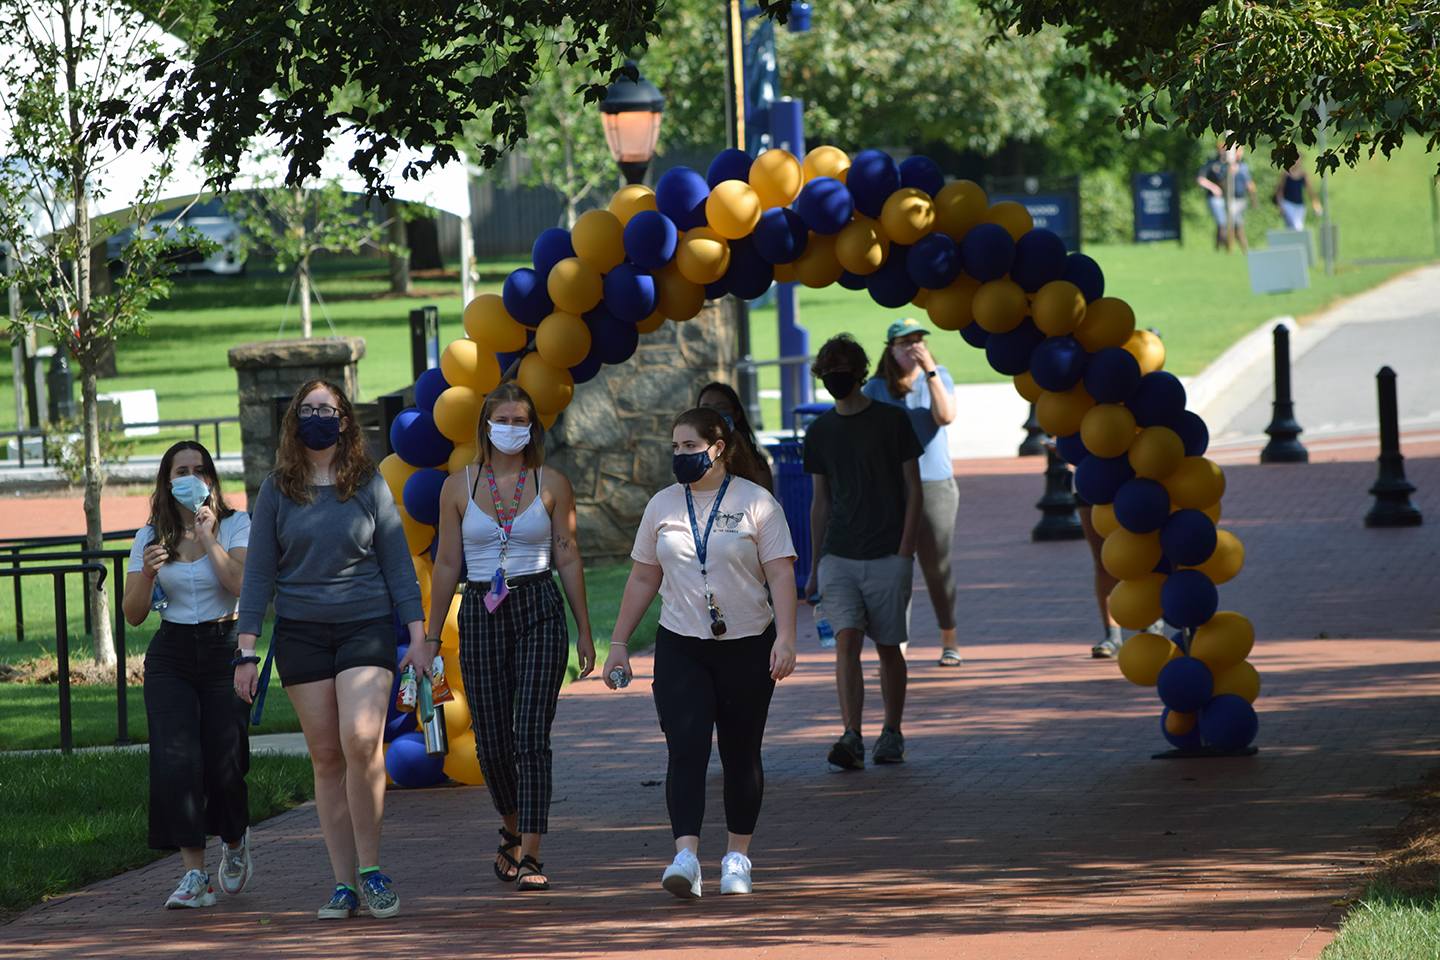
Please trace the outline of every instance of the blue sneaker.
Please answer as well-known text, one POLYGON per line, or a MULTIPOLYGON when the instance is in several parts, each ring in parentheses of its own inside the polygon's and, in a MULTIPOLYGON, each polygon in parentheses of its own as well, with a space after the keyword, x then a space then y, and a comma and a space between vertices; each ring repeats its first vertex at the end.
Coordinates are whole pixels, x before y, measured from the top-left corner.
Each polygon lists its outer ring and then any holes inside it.
POLYGON ((336 884, 334 893, 330 901, 318 910, 317 915, 319 919, 346 919, 355 915, 359 909, 359 902, 355 891, 344 884, 336 884))
POLYGON ((399 897, 388 887, 393 881, 376 871, 369 874, 361 883, 361 888, 371 915, 376 918, 388 918, 398 914, 400 907, 399 897))

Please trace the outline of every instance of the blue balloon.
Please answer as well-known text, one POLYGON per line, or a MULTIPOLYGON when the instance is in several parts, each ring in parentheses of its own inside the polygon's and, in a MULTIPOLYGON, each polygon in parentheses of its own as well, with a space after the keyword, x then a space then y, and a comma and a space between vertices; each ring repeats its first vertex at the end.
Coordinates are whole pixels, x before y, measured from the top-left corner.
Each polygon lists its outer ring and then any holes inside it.
POLYGON ((961 337, 970 346, 981 349, 986 349, 991 334, 983 328, 977 322, 973 321, 959 331, 961 337))
POLYGON ((529 268, 518 268, 509 274, 503 284, 502 297, 507 313, 518 322, 529 327, 535 327, 555 310, 548 293, 545 279, 529 268))
POLYGON ((446 472, 438 469, 428 468, 413 472, 404 484, 402 500, 406 511, 415 520, 425 525, 434 526, 439 524, 441 489, 447 477, 446 472))
POLYGON ((705 299, 710 300, 717 300, 722 298, 730 291, 724 277, 722 276, 720 279, 704 285, 705 295, 705 299))
POLYGON ((423 467, 434 467, 446 463, 455 445, 439 431, 431 414, 416 408, 407 408, 400 413, 392 423, 390 434, 391 447, 404 462, 412 466, 423 467))
POLYGON ((757 252, 754 241, 750 238, 729 240, 730 262, 723 279, 732 294, 744 300, 753 300, 763 295, 774 281, 774 267, 757 252))
POLYGON ((842 288, 854 291, 862 291, 868 289, 868 277, 855 274, 849 271, 843 271, 841 276, 837 282, 842 288))
POLYGON ((537 277, 547 280, 551 270, 560 260, 576 257, 570 232, 560 228, 549 228, 541 233, 535 242, 532 251, 532 260, 537 277))
POLYGON ((1212 619, 1218 608, 1218 591, 1214 583, 1203 572, 1193 569, 1182 569, 1167 577, 1161 588, 1161 603, 1166 622, 1181 628, 1197 628, 1212 619))
POLYGON ((1227 693, 1215 696, 1201 709, 1196 728, 1207 743, 1219 750, 1234 751, 1243 749, 1251 744, 1258 732, 1258 718, 1252 705, 1241 696, 1227 693))
POLYGON ((445 756, 429 757, 426 751, 423 733, 418 732, 400 734, 390 744, 385 753, 385 769, 390 776, 399 786, 411 788, 429 786, 437 783, 444 779, 443 769, 445 756))
POLYGON ((967 273, 982 284, 1001 278, 1010 270, 1015 255, 1015 243, 1004 227, 993 223, 982 223, 970 228, 960 243, 962 262, 967 273))
POLYGON ((821 235, 832 235, 837 233, 854 218, 855 204, 849 191, 844 183, 832 177, 817 177, 806 183, 802 189, 796 205, 801 218, 809 230, 821 235))
POLYGON ((1187 733, 1182 735, 1171 734, 1166 727, 1166 721, 1171 710, 1167 707, 1162 711, 1161 722, 1161 732, 1165 739, 1173 746, 1179 749, 1198 749, 1203 745, 1198 724, 1187 733))
POLYGON ((1116 521, 1128 531, 1138 534, 1146 534, 1159 530, 1170 515, 1170 494, 1163 485, 1152 479, 1135 477, 1124 482, 1115 492, 1113 501, 1116 521))
POLYGON ((910 247, 892 243, 887 259, 880 268, 867 276, 867 288, 873 300, 881 306, 892 309, 901 307, 909 303, 919 294, 920 286, 911 277, 908 268, 908 257, 910 247))
POLYGON ((1216 549, 1217 535, 1215 525, 1205 513, 1194 509, 1180 509, 1171 514, 1160 529, 1160 543, 1165 555, 1171 558, 1175 564, 1188 567, 1197 566, 1210 559, 1216 549))
POLYGON ((631 358, 638 347, 639 331, 635 324, 622 321, 613 316, 603 303, 582 316, 590 331, 592 340, 590 355, 605 364, 620 364, 631 358))
POLYGON ((719 153, 707 168, 706 181, 708 187, 711 191, 722 182, 729 180, 739 180, 747 183, 753 159, 747 152, 733 147, 719 153))
POLYGON ((867 217, 878 220, 886 200, 902 186, 900 169, 889 155, 879 149, 864 150, 855 156, 846 174, 845 184, 854 198, 854 207, 867 217))
POLYGON ((1203 456, 1208 448, 1209 435, 1207 426, 1198 414, 1188 410, 1183 412, 1175 419, 1165 424, 1176 432, 1184 444, 1186 456, 1203 456))
POLYGON ((1008 376, 1015 376, 1026 372, 1030 369, 1032 354, 1046 337, 1034 324, 1033 320, 1027 317, 1015 328, 1007 332, 991 334, 986 343, 986 359, 995 371, 1008 376))
POLYGON ((1057 393, 1066 391, 1080 383, 1085 374, 1089 360, 1088 353, 1072 336, 1046 337, 1035 349, 1030 361, 1030 372, 1037 385, 1045 390, 1057 393))
POLYGON ((1104 276, 1098 264, 1091 258, 1081 253, 1071 253, 1066 259, 1065 269, 1060 279, 1066 280, 1079 288, 1088 304, 1104 296, 1105 285, 1104 276))
POLYGON ((1067 256, 1064 243, 1057 234, 1045 229, 1033 229, 1015 242, 1014 261, 1009 271, 1010 278, 1028 292, 1035 292, 1047 283, 1063 278, 1067 261, 1067 256))
POLYGON ((1172 659, 1163 666, 1158 677, 1157 692, 1164 705, 1174 711, 1182 713, 1195 713, 1211 701, 1213 693, 1213 676, 1205 663, 1191 656, 1181 656, 1172 659))
POLYGON ((1085 458, 1075 467, 1074 492, 1093 505, 1109 504, 1114 502, 1118 491, 1123 485, 1134 478, 1134 471, 1126 454, 1112 459, 1092 455, 1085 458))
POLYGON ((1176 568, 1175 563, 1162 553, 1161 557, 1151 572, 1163 574, 1167 576, 1173 573, 1176 568))
POLYGON ((646 210, 635 214, 627 223, 623 232, 623 244, 626 255, 633 263, 646 270, 659 271, 674 257, 678 241, 677 224, 664 214, 657 211, 646 210))
POLYGON ((415 382, 414 389, 416 406, 424 411, 431 412, 437 399, 449 386, 439 368, 430 368, 422 373, 415 382))
POLYGON ((919 287, 933 290, 948 287, 958 278, 961 271, 959 248, 951 238, 941 233, 932 233, 921 238, 910 248, 907 260, 907 266, 910 276, 919 287))
POLYGON ((577 384, 587 382, 595 377, 604 365, 592 349, 591 353, 579 364, 569 368, 573 381, 577 384))
POLYGON ((1121 347, 1106 347, 1096 352, 1091 358, 1084 377, 1085 390, 1098 404, 1118 404, 1127 402, 1138 387, 1142 376, 1139 363, 1133 354, 1121 347))
POLYGON ((709 188, 704 177, 694 170, 683 166, 677 166, 665 172, 656 183, 655 198, 658 211, 669 218, 679 230, 687 231, 706 224, 705 204, 709 194, 709 188))
POLYGON ((945 184, 944 174, 939 165, 931 158, 921 155, 912 155, 899 164, 901 187, 921 189, 933 199, 945 184))
POLYGON ((772 264, 792 264, 804 251, 808 245, 809 231, 799 213, 789 207, 771 209, 764 212, 751 236, 758 254, 772 264))
POLYGON ((656 303, 656 293, 653 275, 632 263, 624 262, 612 269, 603 279, 603 299, 610 312, 617 318, 628 323, 639 323, 654 314, 656 303))
POLYGON ((1146 427, 1166 424, 1177 420, 1185 408, 1186 396, 1185 389, 1177 377, 1167 371, 1155 371, 1142 377, 1138 385, 1126 404, 1134 416, 1138 427, 1146 427))
MULTIPOLYGON (((415 711, 393 711, 393 703, 396 691, 392 690, 391 699, 393 716, 387 716, 383 740, 387 744, 404 734, 416 731, 418 727, 415 711)), ((398 671, 396 677, 398 681, 398 671)))
POLYGON ((1079 431, 1070 435, 1056 438, 1055 444, 1057 454, 1065 461, 1073 466, 1077 466, 1090 455, 1082 440, 1079 431))

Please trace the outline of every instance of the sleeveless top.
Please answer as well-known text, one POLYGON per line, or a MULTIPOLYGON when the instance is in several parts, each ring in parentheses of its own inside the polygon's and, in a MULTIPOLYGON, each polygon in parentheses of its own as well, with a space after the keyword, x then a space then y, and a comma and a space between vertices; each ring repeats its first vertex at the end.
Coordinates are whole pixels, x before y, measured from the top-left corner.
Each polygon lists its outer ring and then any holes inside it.
MULTIPOLYGON (((530 505, 521 510, 514 520, 506 553, 505 574, 507 578, 546 572, 550 569, 552 531, 551 518, 542 501, 540 491, 543 478, 543 467, 534 472, 536 494, 530 505)), ((499 565, 501 546, 501 528, 498 522, 478 507, 472 492, 461 525, 463 549, 469 577, 477 581, 488 581, 499 565)), ((477 486, 470 481, 470 467, 466 466, 467 490, 474 491, 477 486)))

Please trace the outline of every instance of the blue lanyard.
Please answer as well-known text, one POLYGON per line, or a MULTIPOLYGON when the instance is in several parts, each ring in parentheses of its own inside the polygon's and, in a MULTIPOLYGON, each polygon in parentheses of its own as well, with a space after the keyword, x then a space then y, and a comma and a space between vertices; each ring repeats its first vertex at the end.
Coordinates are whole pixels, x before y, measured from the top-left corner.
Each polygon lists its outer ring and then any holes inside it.
POLYGON ((700 533, 690 486, 685 484, 685 489, 690 523, 696 547, 696 553, 702 567, 702 577, 707 576, 706 566, 708 539, 724 495, 732 476, 727 473, 721 485, 712 507, 703 538, 700 533))

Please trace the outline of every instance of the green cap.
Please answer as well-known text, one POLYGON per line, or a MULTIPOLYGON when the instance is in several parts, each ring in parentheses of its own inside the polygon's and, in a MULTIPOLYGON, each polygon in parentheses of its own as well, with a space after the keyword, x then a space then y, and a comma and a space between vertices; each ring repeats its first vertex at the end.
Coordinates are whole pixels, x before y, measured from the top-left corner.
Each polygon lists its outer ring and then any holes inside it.
POLYGON ((917 333, 928 335, 929 331, 924 329, 917 319, 908 317, 897 320, 889 326, 886 337, 887 343, 897 338, 917 333))

